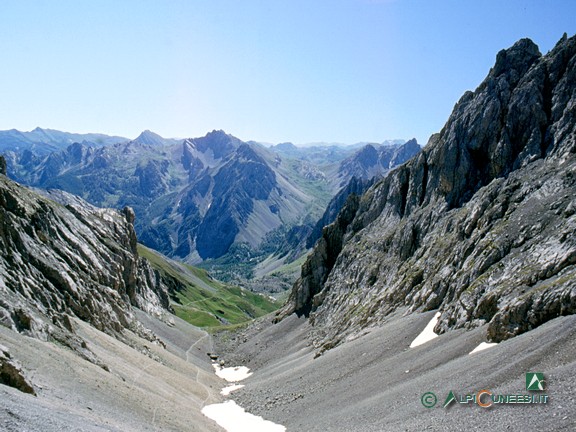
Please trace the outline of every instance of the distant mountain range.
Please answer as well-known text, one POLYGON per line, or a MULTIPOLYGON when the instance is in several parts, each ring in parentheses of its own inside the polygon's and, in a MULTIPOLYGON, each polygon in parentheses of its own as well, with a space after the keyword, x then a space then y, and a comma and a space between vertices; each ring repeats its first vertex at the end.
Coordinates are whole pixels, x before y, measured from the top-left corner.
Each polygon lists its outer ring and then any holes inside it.
POLYGON ((55 151, 62 150, 74 143, 81 143, 92 146, 105 146, 127 141, 127 138, 94 133, 82 134, 63 132, 50 129, 43 129, 38 127, 33 130, 28 132, 22 132, 15 129, 0 131, 0 152, 5 152, 9 151, 20 152, 27 150, 33 151, 37 156, 46 155, 55 151))
POLYGON ((145 131, 133 140, 96 134, 80 135, 48 130, 36 129, 30 132, 7 131, 0 133, 0 149, 6 156, 9 176, 22 183, 45 189, 61 189, 81 197, 96 206, 117 208, 132 207, 137 215, 135 228, 142 243, 169 256, 193 263, 208 262, 216 274, 224 277, 251 278, 255 269, 267 256, 281 256, 277 262, 282 264, 295 258, 305 250, 308 238, 333 196, 353 178, 366 179, 383 176, 393 167, 406 161, 421 149, 415 141, 364 145, 359 147, 297 147, 291 144, 281 144, 268 148, 255 142, 244 142, 222 131, 212 131, 203 137, 180 140, 164 138, 150 131, 145 131))

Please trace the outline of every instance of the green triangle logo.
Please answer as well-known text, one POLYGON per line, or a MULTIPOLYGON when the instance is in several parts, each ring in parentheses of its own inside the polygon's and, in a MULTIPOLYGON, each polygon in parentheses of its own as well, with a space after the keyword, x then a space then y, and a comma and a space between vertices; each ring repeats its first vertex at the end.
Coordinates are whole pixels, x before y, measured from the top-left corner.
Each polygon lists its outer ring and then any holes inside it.
POLYGON ((454 391, 450 391, 444 403, 443 407, 445 408, 450 404, 456 400, 456 398, 453 392, 454 391))
POLYGON ((531 391, 544 391, 544 385, 545 381, 543 373, 526 373, 526 390, 531 391))

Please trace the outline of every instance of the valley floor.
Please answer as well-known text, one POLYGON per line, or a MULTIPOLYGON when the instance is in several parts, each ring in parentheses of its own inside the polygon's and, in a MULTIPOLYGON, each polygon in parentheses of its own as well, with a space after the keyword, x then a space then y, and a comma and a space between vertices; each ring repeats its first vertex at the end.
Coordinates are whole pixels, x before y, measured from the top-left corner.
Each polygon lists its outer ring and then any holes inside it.
MULTIPOLYGON (((408 347, 434 316, 434 311, 422 314, 394 315, 383 327, 371 329, 360 337, 335 348, 314 359, 315 351, 306 341, 311 328, 307 321, 294 315, 275 325, 261 321, 242 333, 220 341, 221 349, 233 349, 231 361, 249 366, 255 374, 243 382, 245 387, 233 393, 232 398, 249 411, 286 426, 288 431, 345 431, 360 432, 446 430, 512 430, 573 431, 576 424, 576 408, 573 381, 576 374, 576 315, 558 318, 534 330, 473 354, 468 354, 485 340, 485 328, 452 331, 415 348, 408 347), (468 394, 476 395, 481 390, 488 390, 494 395, 536 395, 547 394, 548 404, 519 404, 499 405, 483 408, 476 404, 461 404, 456 401, 443 408, 450 391, 459 399, 468 394), (527 372, 544 372, 545 392, 526 392, 526 376, 527 372), (433 392, 438 400, 433 408, 423 407, 422 398, 426 392, 433 392)), ((486 404, 488 394, 480 398, 486 404)))
POLYGON ((0 386, 0 431, 223 431, 200 412, 203 407, 231 399, 250 412, 296 432, 305 431, 364 432, 442 430, 512 430, 573 431, 575 426, 576 410, 573 380, 576 375, 576 316, 557 318, 534 330, 473 354, 468 354, 485 340, 485 328, 451 331, 414 348, 409 346, 432 319, 434 312, 403 316, 401 311, 390 317, 386 323, 315 358, 316 351, 309 343, 310 324, 294 315, 275 325, 268 316, 233 334, 220 333, 216 337, 216 350, 223 354, 228 365, 246 365, 254 373, 241 383, 245 386, 224 397, 219 392, 227 384, 217 377, 206 353, 214 350, 212 336, 174 317, 172 326, 136 310, 139 320, 166 344, 166 349, 126 331, 126 344, 108 336, 79 321, 74 321, 75 331, 108 370, 82 359, 70 350, 57 344, 26 337, 0 326, 0 343, 22 367, 25 377, 34 386, 37 396, 28 395, 8 386, 0 386), (463 404, 454 401, 447 408, 443 407, 451 390, 459 400, 467 394, 476 395, 482 389, 497 395, 547 394, 548 403, 496 405, 485 409, 475 403, 463 404), (543 372, 545 380, 545 392, 526 392, 527 372, 543 372), (423 394, 433 392, 437 400, 431 409, 423 405, 423 394))

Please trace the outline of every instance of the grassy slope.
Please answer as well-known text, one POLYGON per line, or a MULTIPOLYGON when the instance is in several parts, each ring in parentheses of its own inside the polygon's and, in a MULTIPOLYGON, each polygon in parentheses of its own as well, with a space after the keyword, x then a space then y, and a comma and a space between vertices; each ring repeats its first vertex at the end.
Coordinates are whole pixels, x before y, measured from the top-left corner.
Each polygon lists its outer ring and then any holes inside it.
POLYGON ((199 327, 222 327, 227 323, 231 325, 240 324, 273 311, 280 307, 280 303, 273 300, 268 297, 250 292, 241 288, 226 285, 211 278, 208 273, 204 270, 172 261, 144 246, 138 244, 138 251, 141 256, 149 260, 154 268, 171 276, 180 281, 186 288, 173 294, 172 306, 177 316, 199 327))

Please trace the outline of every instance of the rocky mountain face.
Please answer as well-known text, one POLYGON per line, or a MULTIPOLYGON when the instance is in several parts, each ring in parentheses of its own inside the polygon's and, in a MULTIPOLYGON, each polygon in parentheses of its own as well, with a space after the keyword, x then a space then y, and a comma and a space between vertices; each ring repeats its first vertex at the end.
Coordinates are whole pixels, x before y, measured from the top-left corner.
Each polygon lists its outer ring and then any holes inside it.
MULTIPOLYGON (((224 255, 239 233, 239 229, 247 220, 252 213, 258 201, 267 201, 272 193, 277 187, 276 175, 259 155, 245 143, 237 149, 237 157, 231 160, 219 170, 213 179, 214 183, 212 191, 214 199, 203 220, 199 227, 197 237, 197 250, 202 258, 214 258, 224 255), (218 239, 214 239, 213 233, 219 233, 218 239)), ((260 218, 270 218, 279 212, 281 202, 274 204, 267 204, 268 214, 260 213, 260 218)), ((272 229, 280 225, 281 221, 279 220, 269 228, 272 229)), ((266 231, 260 234, 261 239, 266 231)), ((254 236, 257 243, 258 236, 254 236)))
POLYGON ((312 231, 306 240, 306 248, 312 248, 318 240, 322 237, 323 229, 334 222, 337 219, 338 215, 346 203, 350 196, 362 196, 378 179, 375 177, 369 179, 352 177, 348 184, 343 188, 333 197, 322 216, 315 225, 312 231))
POLYGON ((109 334, 120 337, 124 328, 139 331, 132 312, 133 306, 158 316, 169 308, 168 286, 171 281, 164 280, 137 252, 137 241, 133 225, 135 215, 129 207, 120 212, 93 207, 80 199, 64 192, 49 193, 47 198, 8 179, 4 174, 0 174, 0 318, 0 324, 22 334, 44 340, 55 340, 71 348, 90 360, 94 360, 92 354, 75 334, 69 319, 76 317, 109 334))
MULTIPOLYGON (((185 140, 175 155, 179 155, 177 161, 169 161, 165 170, 173 175, 176 169, 185 170, 185 178, 177 183, 167 178, 167 188, 159 194, 161 208, 152 209, 152 213, 140 227, 140 237, 145 244, 173 256, 194 261, 219 258, 229 253, 232 246, 236 244, 244 245, 249 249, 258 250, 267 235, 285 225, 298 225, 313 214, 317 214, 327 198, 315 203, 314 195, 300 186, 289 176, 296 175, 305 185, 311 182, 286 168, 284 163, 258 145, 246 143, 221 131, 215 131, 202 138, 185 140)), ((150 183, 160 185, 161 174, 157 173, 150 183)), ((320 186, 311 186, 313 190, 320 188, 321 194, 327 196, 328 192, 320 186)))
MULTIPOLYGON (((210 336, 169 313, 168 295, 193 289, 191 285, 182 286, 180 275, 162 257, 155 255, 155 267, 139 255, 134 228, 134 212, 127 207, 122 211, 95 208, 73 195, 60 191, 47 192, 43 195, 9 180, 5 175, 4 159, 0 157, 0 422, 2 430, 17 431, 107 430, 111 431, 148 430, 151 424, 160 430, 186 430, 191 424, 203 431, 214 431, 218 428, 200 413, 204 405, 218 401, 220 381, 214 374, 206 352, 212 352, 210 336)), ((209 292, 205 299, 212 300, 209 292)))
POLYGON ((441 315, 434 331, 441 333, 457 328, 469 328, 487 324, 488 340, 500 341, 530 330, 556 317, 576 313, 576 154, 576 38, 565 37, 544 57, 532 41, 525 39, 498 53, 495 65, 479 87, 461 98, 441 132, 433 136, 419 155, 395 170, 360 197, 349 200, 333 224, 324 229, 322 237, 302 269, 302 273, 281 316, 294 312, 307 315, 314 326, 316 344, 325 350, 367 327, 382 323, 389 314, 403 306, 412 312, 438 309, 441 315))

